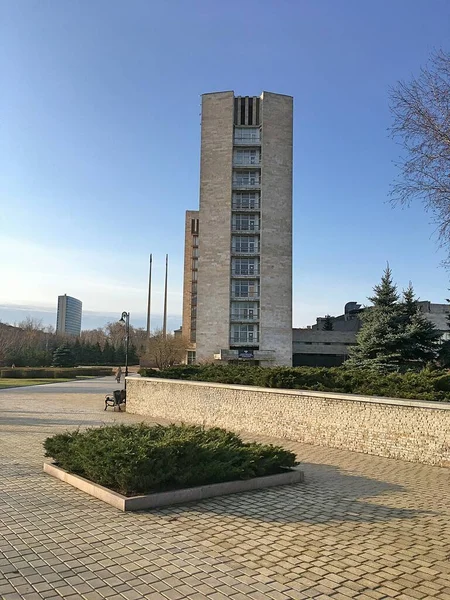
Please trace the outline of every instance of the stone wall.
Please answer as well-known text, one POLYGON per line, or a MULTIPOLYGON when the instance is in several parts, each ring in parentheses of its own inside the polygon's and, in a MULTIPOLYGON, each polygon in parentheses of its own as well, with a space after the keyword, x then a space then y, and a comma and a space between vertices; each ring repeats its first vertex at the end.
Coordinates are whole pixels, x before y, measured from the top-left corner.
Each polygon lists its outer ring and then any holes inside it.
POLYGON ((148 378, 127 378, 127 412, 177 421, 223 427, 234 430, 288 439, 305 443, 344 449, 398 459, 450 467, 450 403, 427 402, 294 390, 284 390, 232 385, 148 378))

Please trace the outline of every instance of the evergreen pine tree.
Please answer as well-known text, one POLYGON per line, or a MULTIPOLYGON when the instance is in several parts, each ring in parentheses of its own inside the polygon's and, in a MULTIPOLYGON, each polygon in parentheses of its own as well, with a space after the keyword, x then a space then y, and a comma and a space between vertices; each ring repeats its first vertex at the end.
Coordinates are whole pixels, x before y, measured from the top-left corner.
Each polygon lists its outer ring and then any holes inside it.
POLYGON ((332 317, 330 315, 326 315, 324 320, 323 323, 322 330, 325 331, 332 331, 334 328, 332 317))
POLYGON ((441 335, 439 331, 431 321, 417 308, 417 312, 412 316, 411 321, 408 325, 406 330, 408 342, 403 355, 403 359, 405 366, 413 367, 416 365, 422 368, 428 363, 432 362, 438 357, 441 344, 441 335))
POLYGON ((132 342, 129 347, 128 358, 128 364, 131 365, 135 365, 139 364, 139 359, 136 346, 135 346, 132 342))
POLYGON ((123 345, 119 345, 115 350, 115 364, 118 365, 124 365, 125 361, 125 350, 123 345))
POLYGON ((403 293, 403 301, 399 303, 399 296, 392 280, 392 273, 388 265, 380 284, 374 287, 374 296, 369 299, 373 302, 373 306, 365 310, 362 315, 362 327, 357 337, 357 344, 352 351, 349 365, 387 370, 410 369, 421 368, 437 357, 440 344, 440 333, 421 311, 411 283, 403 293))
POLYGON ((361 313, 362 326, 357 336, 357 345, 352 348, 348 365, 386 370, 394 370, 401 365, 401 348, 404 342, 404 336, 402 332, 402 313, 399 303, 399 296, 395 285, 392 279, 392 272, 388 264, 380 283, 374 287, 374 295, 369 299, 374 305, 361 313))
POLYGON ((81 365, 79 364, 83 364, 82 359, 82 348, 79 337, 77 338, 72 348, 72 350, 76 364, 81 365))
POLYGON ((406 368, 421 367, 436 359, 439 352, 441 335, 439 331, 435 326, 421 311, 412 286, 410 281, 407 290, 403 292, 403 302, 401 306, 403 315, 404 342, 402 349, 402 363, 406 368))
POLYGON ((368 298, 373 303, 374 307, 383 308, 391 308, 399 301, 399 297, 396 286, 393 282, 392 275, 392 271, 388 264, 383 274, 380 284, 374 285, 374 296, 368 298))
POLYGON ((81 341, 80 343, 79 354, 79 359, 78 364, 81 365, 85 365, 87 364, 86 359, 86 343, 85 341, 81 341))
POLYGON ((98 365, 102 364, 103 360, 103 354, 102 349, 99 342, 97 342, 97 343, 93 345, 93 351, 92 364, 97 365, 98 365))
POLYGON ((62 344, 64 345, 58 347, 55 351, 53 355, 53 359, 52 364, 53 367, 71 367, 75 366, 75 359, 71 348, 66 344, 62 344))
POLYGON ((95 345, 92 343, 87 342, 83 344, 83 364, 87 366, 90 365, 94 365, 95 363, 96 351, 95 345))
POLYGON ((103 350, 103 364, 106 365, 113 365, 114 363, 114 348, 110 343, 108 339, 106 339, 103 350))
POLYGON ((406 317, 412 318, 415 313, 417 312, 418 308, 418 301, 415 297, 414 290, 411 281, 410 281, 407 289, 403 293, 403 310, 406 317))
MULTIPOLYGON (((441 342, 441 346, 439 352, 439 361, 442 366, 447 368, 450 367, 450 340, 445 340, 441 342)), ((450 306, 446 318, 447 322, 447 326, 450 330, 450 306)), ((450 304, 450 299, 446 299, 447 303, 450 304)))

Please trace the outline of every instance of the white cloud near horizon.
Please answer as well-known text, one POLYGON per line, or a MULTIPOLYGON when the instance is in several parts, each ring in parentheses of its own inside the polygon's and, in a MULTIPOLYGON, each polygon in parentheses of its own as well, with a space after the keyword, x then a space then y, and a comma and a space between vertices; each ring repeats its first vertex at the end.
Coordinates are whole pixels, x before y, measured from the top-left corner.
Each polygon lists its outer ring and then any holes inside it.
MULTIPOLYGON (((44 308, 56 307, 57 296, 66 293, 83 301, 83 310, 103 313, 116 313, 126 309, 132 312, 145 314, 147 303, 147 286, 148 268, 147 257, 136 257, 117 250, 117 245, 112 252, 106 242, 101 252, 87 248, 76 248, 45 245, 14 237, 2 236, 0 240, 0 254, 3 258, 0 269, 3 283, 0 289, 0 303, 11 305, 30 306, 40 306, 44 308)), ((175 260, 169 267, 168 313, 181 314, 182 292, 182 282, 179 264, 175 260)), ((158 262, 153 271, 152 298, 152 312, 162 312, 163 307, 164 265, 160 256, 158 262)))

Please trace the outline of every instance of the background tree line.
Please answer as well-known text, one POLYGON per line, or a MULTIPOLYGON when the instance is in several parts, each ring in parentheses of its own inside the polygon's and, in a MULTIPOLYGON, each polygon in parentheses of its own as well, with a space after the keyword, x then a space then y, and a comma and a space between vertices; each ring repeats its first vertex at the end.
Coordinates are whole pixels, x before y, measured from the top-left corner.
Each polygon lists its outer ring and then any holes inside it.
MULTIPOLYGON (((28 318, 14 326, 0 323, 0 366, 33 367, 96 365, 124 365, 126 333, 122 323, 108 323, 105 327, 82 331, 79 337, 58 334, 52 326, 44 327, 41 320, 28 318), (55 354, 58 350, 57 359, 55 364, 55 354)), ((165 336, 159 330, 152 333, 148 340, 145 329, 130 326, 130 339, 128 357, 128 365, 136 365, 143 361, 146 365, 161 368, 165 368, 181 362, 184 358, 186 345, 182 337, 169 333, 165 336)))
MULTIPOLYGON (((0 323, 0 366, 33 367, 45 367, 52 366, 54 351, 62 346, 70 348, 74 363, 78 365, 123 365, 125 361, 125 327, 119 323, 108 323, 104 328, 82 331, 78 337, 56 333, 53 327, 44 327, 41 321, 35 319, 27 318, 14 326, 0 323)), ((138 364, 140 356, 146 349, 146 331, 130 326, 129 364, 138 364)))

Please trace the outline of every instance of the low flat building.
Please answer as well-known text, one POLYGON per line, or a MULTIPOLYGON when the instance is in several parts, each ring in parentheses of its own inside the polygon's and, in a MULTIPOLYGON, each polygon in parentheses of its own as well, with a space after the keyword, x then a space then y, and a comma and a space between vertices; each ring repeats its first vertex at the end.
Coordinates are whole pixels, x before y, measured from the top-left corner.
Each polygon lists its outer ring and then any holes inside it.
POLYGON ((293 366, 306 366, 329 367, 341 365, 349 356, 350 348, 356 344, 357 331, 327 331, 315 330, 311 328, 293 328, 293 366))
MULTIPOLYGON (((450 338, 450 331, 448 319, 450 312, 450 306, 446 304, 433 303, 429 301, 418 301, 418 306, 428 320, 430 320, 441 333, 444 340, 450 338)), ((344 314, 336 316, 329 316, 328 319, 332 322, 333 331, 351 331, 358 332, 361 327, 361 320, 360 315, 366 308, 361 307, 361 305, 355 302, 348 302, 344 308, 344 314)), ((327 317, 317 317, 316 323, 310 327, 313 330, 322 331, 327 317)))
MULTIPOLYGON (((351 347, 356 344, 357 335, 362 325, 360 314, 366 309, 356 302, 348 302, 345 306, 343 315, 324 317, 317 317, 316 324, 306 328, 293 330, 293 366, 337 366, 343 363, 349 356, 351 347), (332 326, 332 330, 323 330, 326 322, 332 326)), ((450 339, 450 330, 448 320, 449 312, 449 305, 433 303, 426 301, 419 301, 418 306, 428 320, 433 323, 440 332, 443 340, 450 339)))
POLYGON ((428 320, 432 322, 441 333, 444 340, 450 339, 450 331, 448 318, 450 313, 448 304, 442 304, 432 303, 428 301, 419 301, 419 305, 420 309, 424 314, 428 320))
MULTIPOLYGON (((334 331, 351 331, 358 332, 361 326, 361 322, 359 315, 362 309, 360 304, 352 301, 347 303, 344 307, 344 314, 337 316, 329 316, 328 318, 332 323, 334 331)), ((317 317, 316 324, 311 326, 311 330, 323 330, 327 317, 317 317)))

